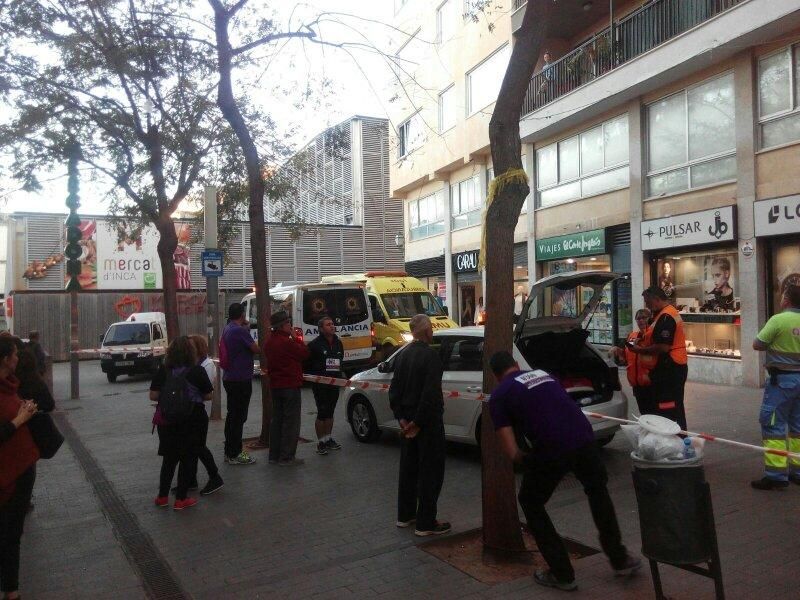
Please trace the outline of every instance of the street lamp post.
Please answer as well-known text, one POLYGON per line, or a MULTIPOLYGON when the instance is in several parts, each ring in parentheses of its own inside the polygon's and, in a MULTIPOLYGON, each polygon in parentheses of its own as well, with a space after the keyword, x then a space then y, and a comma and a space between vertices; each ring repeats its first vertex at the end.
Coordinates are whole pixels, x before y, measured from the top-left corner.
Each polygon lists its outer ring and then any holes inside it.
POLYGON ((66 271, 69 278, 65 288, 70 294, 70 368, 71 390, 70 399, 75 400, 79 399, 79 370, 78 309, 78 299, 77 294, 81 287, 79 280, 81 272, 81 264, 80 260, 82 249, 79 243, 82 237, 80 226, 80 219, 76 211, 80 205, 78 190, 78 162, 80 155, 80 147, 77 142, 73 142, 67 147, 68 165, 68 194, 66 202, 70 212, 65 222, 67 243, 64 252, 66 259, 66 271))

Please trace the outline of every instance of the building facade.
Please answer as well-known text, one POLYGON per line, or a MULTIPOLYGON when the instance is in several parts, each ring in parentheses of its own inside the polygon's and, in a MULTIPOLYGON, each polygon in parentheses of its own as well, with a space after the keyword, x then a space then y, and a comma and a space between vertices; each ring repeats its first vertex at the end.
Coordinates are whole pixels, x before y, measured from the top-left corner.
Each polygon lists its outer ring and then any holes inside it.
MULTIPOLYGON (((266 227, 270 283, 317 282, 322 276, 378 270, 397 270, 403 267, 402 252, 394 239, 402 229, 402 214, 400 204, 389 200, 388 123, 385 119, 354 117, 315 137, 307 147, 312 166, 297 185, 298 197, 285 200, 292 214, 299 215, 305 224, 298 238, 293 239, 289 228, 276 220, 281 215, 272 205, 265 206, 269 222, 266 227), (325 153, 325 138, 335 129, 339 146, 335 153, 325 153)), ((160 287, 160 270, 156 250, 158 235, 155 230, 143 232, 136 240, 128 240, 102 216, 82 216, 84 254, 82 280, 85 289, 156 289, 160 287)), ((9 267, 6 279, 7 290, 60 290, 64 287, 65 263, 47 259, 61 254, 65 244, 64 214, 16 213, 9 218, 7 250, 9 267)), ((202 222, 177 220, 180 247, 175 259, 179 270, 179 289, 204 290, 206 285, 201 273, 200 254, 204 248, 202 222)), ((220 279, 220 289, 249 291, 253 285, 249 223, 235 223, 236 234, 226 252, 224 274, 220 279)))
MULTIPOLYGON (((614 2, 561 3, 542 51, 551 54, 546 65, 542 56, 528 89, 520 122, 523 160, 533 188, 514 234, 515 242, 526 249, 517 266, 530 280, 554 273, 599 268, 630 275, 607 290, 606 309, 593 319, 590 340, 606 345, 630 332, 632 311, 642 306, 641 291, 649 285, 660 285, 681 312, 689 341, 691 380, 757 385, 763 381, 762 362, 751 346, 758 329, 778 308, 781 290, 800 273, 800 0, 655 0, 614 2)), ((448 63, 460 106, 450 143, 446 132, 433 136, 392 164, 392 195, 403 198, 407 218, 406 263, 413 265, 443 251, 443 281, 451 311, 460 311, 471 291, 460 283, 459 256, 480 246, 480 219, 464 213, 461 182, 473 176, 477 203, 467 194, 466 208, 484 205, 487 180, 492 176, 487 127, 491 106, 475 111, 471 78, 507 45, 511 46, 528 4, 516 0, 509 15, 497 16, 493 30, 456 16, 458 56, 469 65, 462 69, 448 63), (414 235, 414 204, 425 198, 425 236, 414 235), (442 160, 422 161, 422 156, 440 157, 444 146, 450 153, 442 160)), ((441 30, 439 8, 417 13, 421 32, 441 30)), ((438 64, 447 62, 447 50, 435 46, 438 64)), ((410 0, 397 14, 412 13, 410 0)), ((494 67, 505 68, 499 57, 494 67)))

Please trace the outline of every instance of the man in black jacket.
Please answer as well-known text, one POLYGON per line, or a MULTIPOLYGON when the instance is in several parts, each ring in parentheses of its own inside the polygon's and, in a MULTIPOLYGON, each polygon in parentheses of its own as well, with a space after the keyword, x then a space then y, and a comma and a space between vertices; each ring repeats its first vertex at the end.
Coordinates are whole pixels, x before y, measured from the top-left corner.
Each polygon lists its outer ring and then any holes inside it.
MULTIPOLYGON (((319 336, 309 343, 308 348, 310 353, 309 368, 311 374, 338 378, 342 378, 342 364, 344 357, 344 349, 341 341, 335 332, 335 325, 331 317, 322 317, 318 323, 319 336)), ((314 382, 312 389, 317 408, 317 418, 315 422, 315 428, 318 439, 317 454, 326 455, 329 450, 341 450, 341 445, 332 438, 333 419, 340 388, 336 386, 314 382)))
POLYGON ((431 321, 426 315, 418 314, 413 317, 409 324, 414 340, 395 357, 394 364, 394 374, 389 391, 390 406, 402 429, 402 441, 399 473, 397 526, 404 528, 416 522, 415 532, 417 536, 439 535, 449 532, 451 528, 450 523, 437 521, 437 503, 444 477, 445 455, 445 443, 443 419, 444 406, 441 385, 443 368, 438 352, 429 345, 433 338, 431 321))

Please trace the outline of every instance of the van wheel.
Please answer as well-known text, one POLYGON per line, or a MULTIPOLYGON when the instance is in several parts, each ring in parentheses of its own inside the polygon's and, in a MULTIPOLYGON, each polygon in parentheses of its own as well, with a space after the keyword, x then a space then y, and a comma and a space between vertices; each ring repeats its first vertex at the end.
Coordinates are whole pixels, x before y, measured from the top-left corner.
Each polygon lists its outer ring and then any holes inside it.
POLYGON ((112 372, 110 372, 105 375, 107 375, 107 379, 109 383, 113 383, 116 382, 117 378, 117 374, 112 372))
POLYGON ((603 447, 609 444, 614 438, 615 434, 610 434, 612 435, 597 440, 597 443, 599 447, 603 447))
POLYGON ((369 443, 377 440, 380 436, 381 432, 377 425, 377 420, 373 409, 369 401, 364 396, 355 396, 350 402, 348 406, 348 419, 353 433, 358 440, 363 443, 369 443))

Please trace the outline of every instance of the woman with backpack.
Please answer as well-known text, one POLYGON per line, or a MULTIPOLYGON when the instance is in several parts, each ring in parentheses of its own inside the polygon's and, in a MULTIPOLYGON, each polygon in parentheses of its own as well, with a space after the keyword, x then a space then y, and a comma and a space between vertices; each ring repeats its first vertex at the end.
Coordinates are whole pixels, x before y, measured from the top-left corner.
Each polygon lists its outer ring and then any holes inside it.
POLYGON ((188 336, 180 336, 170 344, 163 365, 152 380, 150 388, 150 400, 158 403, 153 420, 158 429, 159 441, 158 454, 163 457, 160 476, 159 491, 154 503, 160 507, 168 507, 168 496, 175 469, 179 466, 175 502, 173 508, 179 510, 193 506, 197 503, 197 499, 187 497, 199 454, 205 447, 208 424, 208 417, 203 403, 211 399, 213 388, 205 369, 198 365, 196 349, 188 336))

